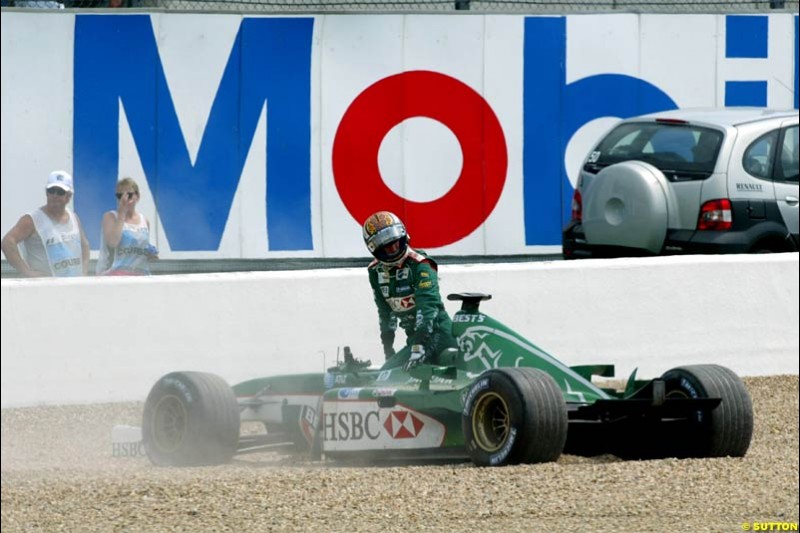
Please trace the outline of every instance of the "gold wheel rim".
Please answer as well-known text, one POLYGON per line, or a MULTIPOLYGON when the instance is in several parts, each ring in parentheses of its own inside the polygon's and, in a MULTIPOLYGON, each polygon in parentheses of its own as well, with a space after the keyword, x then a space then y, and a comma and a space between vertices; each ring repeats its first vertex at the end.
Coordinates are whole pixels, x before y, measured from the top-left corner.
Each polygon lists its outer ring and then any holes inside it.
POLYGON ((501 449, 508 439, 510 431, 510 414, 507 402, 497 392, 487 392, 477 399, 472 420, 472 429, 474 438, 478 446, 487 453, 493 453, 501 449))

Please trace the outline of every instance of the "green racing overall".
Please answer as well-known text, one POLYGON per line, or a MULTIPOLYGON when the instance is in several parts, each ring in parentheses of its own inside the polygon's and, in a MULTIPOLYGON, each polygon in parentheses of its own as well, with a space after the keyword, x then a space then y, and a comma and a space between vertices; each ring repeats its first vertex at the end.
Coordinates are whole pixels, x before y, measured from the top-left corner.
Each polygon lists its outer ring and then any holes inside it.
POLYGON ((368 266, 369 278, 378 310, 381 338, 386 359, 382 369, 393 368, 403 366, 410 359, 411 346, 420 345, 424 348, 427 362, 435 363, 438 355, 445 349, 458 346, 452 334, 452 322, 445 309, 439 292, 437 266, 435 262, 423 252, 409 248, 406 258, 397 266, 388 266, 376 260, 368 266), (393 346, 397 324, 405 331, 407 338, 406 346, 395 354, 393 346))

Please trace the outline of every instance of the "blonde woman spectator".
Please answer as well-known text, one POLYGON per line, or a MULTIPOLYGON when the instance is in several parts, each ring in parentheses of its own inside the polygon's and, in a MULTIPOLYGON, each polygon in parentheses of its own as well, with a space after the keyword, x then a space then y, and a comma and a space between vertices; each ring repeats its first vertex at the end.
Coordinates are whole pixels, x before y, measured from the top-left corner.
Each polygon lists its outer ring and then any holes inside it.
POLYGON ((129 177, 125 177, 118 182, 116 188, 117 209, 105 213, 102 220, 101 245, 97 268, 97 275, 150 275, 149 263, 158 259, 158 250, 150 244, 150 223, 143 214, 137 211, 136 207, 140 199, 139 187, 136 181, 129 177))

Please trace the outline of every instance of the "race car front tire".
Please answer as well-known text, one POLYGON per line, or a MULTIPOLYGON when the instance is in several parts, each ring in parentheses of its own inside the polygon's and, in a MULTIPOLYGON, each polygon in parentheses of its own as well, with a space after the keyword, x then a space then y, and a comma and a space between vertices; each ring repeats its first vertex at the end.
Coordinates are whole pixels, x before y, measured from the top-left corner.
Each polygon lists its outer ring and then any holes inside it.
POLYGON ((152 388, 145 403, 143 422, 143 440, 146 453, 153 464, 160 466, 197 466, 223 464, 230 461, 239 446, 240 418, 238 404, 231 388, 221 377, 213 374, 197 372, 174 372, 161 377, 152 388))
POLYGON ((482 466, 500 466, 523 463, 536 463, 556 461, 560 455, 566 442, 568 423, 566 404, 561 391, 551 376, 541 370, 530 368, 498 368, 483 373, 472 383, 466 394, 462 416, 462 429, 468 454, 475 465, 482 466))

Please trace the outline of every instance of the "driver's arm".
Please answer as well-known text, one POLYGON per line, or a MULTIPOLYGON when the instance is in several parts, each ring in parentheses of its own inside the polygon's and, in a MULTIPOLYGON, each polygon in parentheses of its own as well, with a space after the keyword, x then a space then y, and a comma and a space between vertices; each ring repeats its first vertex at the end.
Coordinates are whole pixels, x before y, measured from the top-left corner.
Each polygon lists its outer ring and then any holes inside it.
POLYGON ((413 342, 412 344, 421 344, 428 353, 432 352, 434 348, 431 344, 441 301, 439 290, 437 270, 429 262, 422 262, 417 269, 417 279, 415 279, 415 297, 416 319, 413 342))
POLYGON ((48 276, 48 273, 39 272, 32 270, 19 251, 18 245, 29 237, 35 230, 34 222, 31 216, 27 214, 21 217, 14 227, 11 228, 2 240, 2 250, 10 264, 22 275, 26 277, 35 277, 48 276))
POLYGON ((370 269, 369 276, 370 284, 373 291, 373 295, 378 311, 381 340, 383 347, 385 356, 388 358, 395 354, 393 346, 397 324, 397 318, 383 297, 379 286, 377 272, 370 269))

